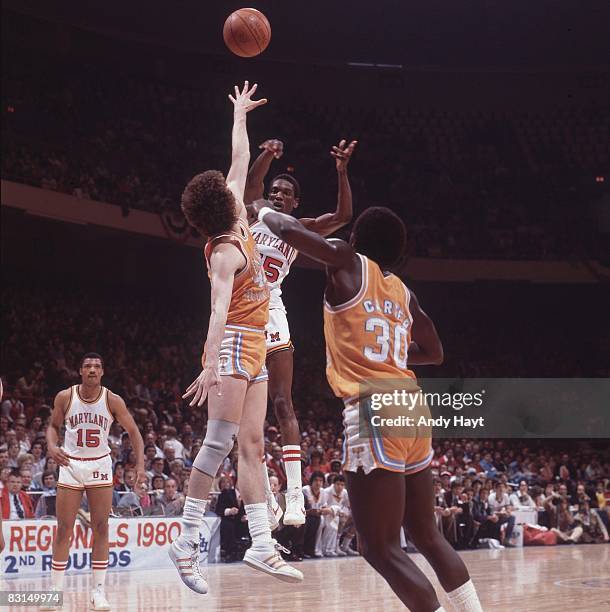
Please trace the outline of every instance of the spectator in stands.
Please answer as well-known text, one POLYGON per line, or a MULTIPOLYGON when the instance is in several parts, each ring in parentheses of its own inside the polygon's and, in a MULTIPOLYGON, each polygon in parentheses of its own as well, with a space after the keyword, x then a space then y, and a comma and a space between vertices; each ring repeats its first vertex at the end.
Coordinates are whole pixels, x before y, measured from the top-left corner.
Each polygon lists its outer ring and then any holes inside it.
POLYGON ((324 482, 324 474, 321 472, 313 472, 310 477, 309 484, 303 487, 303 492, 305 500, 306 518, 304 540, 304 556, 309 558, 322 556, 320 539, 321 531, 322 506, 324 502, 322 494, 322 486, 324 482))
POLYGON ((43 472, 42 479, 42 493, 36 505, 35 514, 36 519, 46 516, 56 516, 56 504, 55 506, 57 491, 56 487, 57 483, 55 475, 52 471, 43 472))
POLYGON ((519 484, 518 490, 511 494, 509 499, 510 501, 510 505, 515 508, 536 508, 536 503, 529 494, 529 489, 528 485, 526 481, 522 480, 519 484))
POLYGON ((278 445, 273 445, 271 452, 272 458, 267 461, 268 469, 273 471, 273 474, 278 478, 280 489, 282 491, 286 489, 287 482, 287 478, 284 465, 282 448, 278 445))
POLYGON ((589 544, 596 543, 608 543, 610 539, 606 527, 598 514, 594 509, 590 508, 589 502, 585 501, 579 504, 578 511, 576 518, 583 530, 580 542, 589 544))
POLYGON ((169 477, 164 473, 165 462, 163 458, 157 456, 151 463, 151 470, 147 474, 152 482, 157 475, 165 480, 169 477))
POLYGON ((168 427, 166 432, 167 438, 163 450, 166 458, 170 463, 175 459, 185 460, 185 452, 183 444, 177 439, 177 431, 175 427, 168 427), (168 454, 167 450, 169 447, 173 450, 168 454))
POLYGON ((32 471, 35 478, 39 474, 41 474, 44 470, 45 463, 44 450, 44 444, 40 441, 36 441, 32 444, 30 452, 32 456, 33 462, 32 471))
POLYGON ((337 549, 339 543, 340 529, 343 520, 351 517, 351 511, 347 492, 345 489, 345 477, 338 475, 335 476, 332 484, 323 490, 323 499, 321 511, 322 517, 322 532, 320 538, 320 551, 324 557, 334 557, 338 556, 337 549))
POLYGON ((33 488, 32 478, 32 474, 31 469, 26 467, 22 467, 19 471, 21 477, 22 483, 22 490, 28 492, 37 490, 35 486, 33 488))
POLYGON ((162 495, 156 498, 154 512, 166 516, 176 516, 180 515, 184 504, 184 496, 178 492, 178 484, 174 478, 168 478, 164 484, 164 491, 162 495))
POLYGON ((148 492, 148 484, 144 482, 142 483, 136 484, 133 490, 122 495, 117 505, 117 511, 121 514, 123 510, 127 510, 130 515, 135 516, 147 516, 151 514, 153 506, 150 495, 148 492))
POLYGON ((323 463, 323 453, 318 450, 314 450, 311 454, 310 460, 310 464, 306 466, 303 472, 303 479, 307 482, 311 481, 311 478, 314 472, 325 474, 327 474, 329 470, 329 466, 325 463, 323 463))
POLYGON ((0 500, 2 511, 2 518, 8 520, 12 520, 28 518, 33 518, 34 514, 30 497, 26 492, 22 490, 22 480, 18 470, 13 469, 8 478, 6 487, 2 489, 2 495, 0 500))
POLYGON ((216 505, 215 512, 221 519, 220 532, 222 553, 225 562, 231 562, 243 559, 244 548, 240 544, 249 537, 243 500, 229 478, 223 476, 219 481, 220 493, 216 505))
POLYGON ((21 452, 19 443, 15 440, 8 443, 8 467, 15 468, 19 468, 18 462, 18 458, 21 452))
POLYGON ((510 542, 515 524, 515 517, 512 513, 512 507, 510 503, 510 499, 506 490, 506 485, 502 482, 497 482, 494 490, 489 497, 489 505, 496 516, 498 516, 498 523, 501 525, 506 524, 506 530, 503 544, 507 547, 513 547, 513 544, 510 542))
POLYGON ((113 467, 113 485, 116 490, 123 490, 122 488, 124 485, 124 476, 125 470, 123 461, 117 461, 113 467))

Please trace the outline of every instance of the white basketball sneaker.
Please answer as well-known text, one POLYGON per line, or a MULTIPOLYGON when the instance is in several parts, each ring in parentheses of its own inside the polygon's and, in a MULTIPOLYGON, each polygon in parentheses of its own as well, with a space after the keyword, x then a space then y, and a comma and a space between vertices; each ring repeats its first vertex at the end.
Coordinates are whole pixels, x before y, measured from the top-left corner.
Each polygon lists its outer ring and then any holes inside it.
POLYGON ((91 591, 90 600, 90 609, 98 611, 107 611, 111 610, 110 604, 107 600, 104 591, 100 586, 91 591))
POLYGON ((199 563, 199 543, 189 542, 179 536, 170 546, 168 550, 168 554, 175 566, 183 583, 192 590, 200 594, 206 594, 208 591, 208 585, 206 580, 201 571, 199 563))
POLYGON ((284 582, 295 583, 303 581, 303 574, 298 570, 286 563, 280 554, 280 544, 270 545, 268 549, 254 550, 251 548, 246 551, 244 558, 244 562, 253 569, 256 569, 268 574, 284 582))
POLYGON ((266 495, 266 499, 269 523, 271 531, 273 531, 279 527, 280 521, 284 512, 277 501, 273 493, 269 492, 266 495))
POLYGON ((305 512, 304 497, 300 487, 295 487, 286 492, 286 511, 284 517, 284 525, 303 525, 305 522, 305 512))

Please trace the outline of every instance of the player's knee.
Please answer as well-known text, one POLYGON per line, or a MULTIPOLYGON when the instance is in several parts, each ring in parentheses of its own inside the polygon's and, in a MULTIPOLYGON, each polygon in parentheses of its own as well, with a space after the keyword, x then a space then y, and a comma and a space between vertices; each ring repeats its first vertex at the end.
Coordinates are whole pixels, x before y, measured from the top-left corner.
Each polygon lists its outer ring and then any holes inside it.
POLYGON ((273 405, 275 414, 281 426, 281 421, 292 421, 295 417, 291 399, 290 396, 283 393, 277 393, 273 399, 273 405))
POLYGON ((193 463, 193 467, 202 472, 214 478, 222 462, 232 449, 239 430, 239 426, 229 421, 214 419, 210 419, 208 423, 206 435, 202 446, 193 463))
POLYGON ((64 520, 58 517, 57 529, 55 537, 60 541, 64 541, 65 539, 69 538, 72 533, 74 525, 74 521, 70 521, 64 520))
POLYGON ((95 539, 96 538, 108 538, 108 534, 109 530, 108 526, 108 522, 106 518, 102 517, 91 522, 91 528, 95 539))
POLYGON ((262 431, 242 432, 240 433, 239 444, 239 452, 240 458, 244 458, 248 460, 256 460, 260 461, 260 459, 264 454, 264 441, 263 436, 262 431))

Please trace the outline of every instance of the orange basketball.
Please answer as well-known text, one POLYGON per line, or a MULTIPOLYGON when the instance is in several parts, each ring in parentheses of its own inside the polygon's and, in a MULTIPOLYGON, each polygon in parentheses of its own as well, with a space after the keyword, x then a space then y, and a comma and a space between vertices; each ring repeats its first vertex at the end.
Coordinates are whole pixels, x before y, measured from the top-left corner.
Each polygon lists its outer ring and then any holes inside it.
POLYGON ((258 55, 264 51, 270 42, 271 36, 271 30, 269 22, 263 13, 253 8, 242 8, 232 13, 226 20, 223 29, 223 35, 224 41, 228 48, 235 54, 241 57, 252 57, 258 55))

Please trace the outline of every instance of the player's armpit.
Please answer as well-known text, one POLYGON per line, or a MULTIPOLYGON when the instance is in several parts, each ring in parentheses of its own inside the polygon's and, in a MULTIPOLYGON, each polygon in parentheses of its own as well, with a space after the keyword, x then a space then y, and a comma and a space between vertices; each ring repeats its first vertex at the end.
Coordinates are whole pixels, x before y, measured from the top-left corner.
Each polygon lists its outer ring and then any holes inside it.
POLYGON ((433 322, 427 314, 422 310, 414 293, 410 291, 409 309, 413 318, 412 333, 413 342, 409 345, 408 358, 409 364, 429 365, 439 365, 443 362, 444 356, 443 348, 440 338, 433 322))

